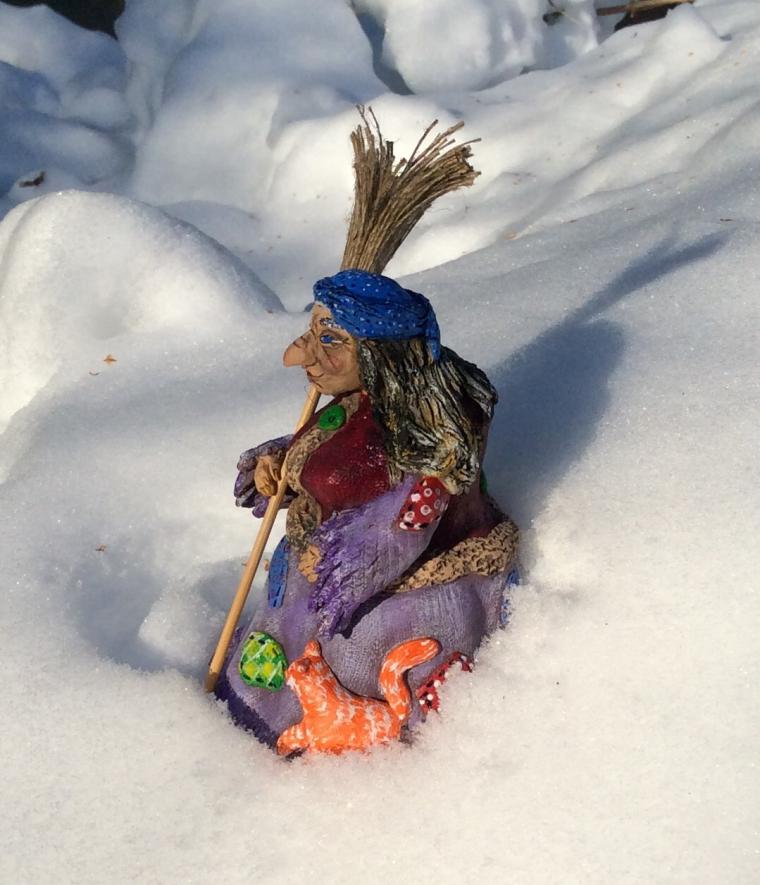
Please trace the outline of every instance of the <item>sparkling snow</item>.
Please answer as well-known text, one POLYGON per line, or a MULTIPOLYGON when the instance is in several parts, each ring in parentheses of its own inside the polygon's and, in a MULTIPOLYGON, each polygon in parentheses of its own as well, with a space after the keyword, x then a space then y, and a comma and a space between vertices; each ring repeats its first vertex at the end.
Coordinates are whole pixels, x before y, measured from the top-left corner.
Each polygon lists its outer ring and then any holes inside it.
POLYGON ((596 25, 587 1, 567 2, 567 20, 545 28, 539 0, 355 0, 128 1, 114 40, 77 29, 45 8, 0 8, 0 618, 4 663, 0 736, 0 881, 11 883, 313 882, 318 883, 755 883, 760 876, 758 613, 760 265, 760 6, 753 0, 699 0, 658 22, 610 34, 596 25), (514 593, 511 623, 483 649, 474 672, 446 681, 441 716, 430 717, 413 746, 287 765, 234 726, 200 683, 256 529, 250 515, 233 507, 231 491, 239 451, 292 428, 304 397, 303 378, 280 367, 281 350, 302 327, 312 279, 336 270, 351 193, 349 134, 358 102, 371 102, 388 136, 408 153, 426 122, 465 119, 481 175, 474 187, 439 202, 388 268, 435 303, 445 342, 486 369, 502 393, 486 462, 490 488, 523 528, 523 583, 514 593))

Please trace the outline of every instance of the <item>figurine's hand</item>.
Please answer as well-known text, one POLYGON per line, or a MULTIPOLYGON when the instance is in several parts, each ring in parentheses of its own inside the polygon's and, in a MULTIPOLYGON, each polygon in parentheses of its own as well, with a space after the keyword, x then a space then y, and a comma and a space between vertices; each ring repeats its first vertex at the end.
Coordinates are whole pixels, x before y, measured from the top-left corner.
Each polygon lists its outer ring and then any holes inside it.
POLYGON ((310 544, 301 556, 299 560, 298 568, 302 575, 304 575, 309 583, 315 583, 318 578, 316 568, 320 560, 321 553, 318 547, 314 544, 310 544))
POLYGON ((264 512, 258 513, 257 508, 266 507, 266 499, 275 493, 278 485, 282 466, 291 437, 287 436, 265 442, 242 453, 237 464, 238 474, 235 482, 234 491, 237 506, 254 509, 254 515, 262 516, 264 512))
POLYGON ((273 455, 264 455, 258 458, 254 471, 254 483, 258 492, 266 496, 270 497, 276 493, 279 483, 283 459, 273 455))
POLYGON ((279 482, 281 469, 284 457, 277 454, 256 454, 257 449, 251 449, 241 454, 237 467, 239 472, 235 484, 234 492, 238 506, 247 507, 252 506, 254 497, 257 492, 268 497, 276 493, 279 482))

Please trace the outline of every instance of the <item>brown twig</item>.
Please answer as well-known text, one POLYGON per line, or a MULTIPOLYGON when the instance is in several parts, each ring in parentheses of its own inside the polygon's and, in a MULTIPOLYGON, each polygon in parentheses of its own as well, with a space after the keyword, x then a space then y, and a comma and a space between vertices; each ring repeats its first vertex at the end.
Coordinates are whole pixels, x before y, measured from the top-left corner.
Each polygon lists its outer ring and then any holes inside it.
POLYGON ((634 16, 638 13, 664 6, 687 3, 693 3, 695 0, 631 0, 627 4, 610 7, 598 8, 596 12, 598 16, 622 14, 626 13, 634 16))

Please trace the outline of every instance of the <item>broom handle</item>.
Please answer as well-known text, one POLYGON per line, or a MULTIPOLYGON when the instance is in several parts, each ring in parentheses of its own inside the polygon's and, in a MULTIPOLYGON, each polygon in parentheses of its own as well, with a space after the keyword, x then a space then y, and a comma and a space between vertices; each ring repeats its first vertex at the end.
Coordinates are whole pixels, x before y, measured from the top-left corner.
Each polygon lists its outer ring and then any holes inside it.
MULTIPOLYGON (((244 571, 241 576, 235 596, 220 635, 215 652, 210 661, 205 683, 206 692, 214 691, 228 649, 250 589, 274 523, 287 489, 287 480, 284 462, 280 480, 276 493, 270 499, 244 571)), ((296 428, 296 432, 307 423, 314 413, 321 394, 315 387, 311 386, 296 428)))

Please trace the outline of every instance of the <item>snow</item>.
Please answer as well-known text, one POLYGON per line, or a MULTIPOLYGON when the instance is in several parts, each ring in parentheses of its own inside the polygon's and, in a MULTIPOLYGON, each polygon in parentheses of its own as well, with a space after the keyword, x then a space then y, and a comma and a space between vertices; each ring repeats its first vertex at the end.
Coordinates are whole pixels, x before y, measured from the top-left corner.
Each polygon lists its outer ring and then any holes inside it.
POLYGON ((548 7, 542 0, 512 0, 508 4, 495 0, 355 0, 355 9, 371 18, 382 34, 382 59, 416 94, 482 89, 518 74, 526 68, 550 68, 566 63, 596 46, 598 30, 592 0, 569 0, 561 6, 565 12, 550 29, 541 20, 548 7))
POLYGON ((386 1, 356 3, 384 29, 387 46, 374 47, 346 2, 128 2, 117 42, 78 30, 46 9, 0 9, 0 231, 0 618, 4 663, 0 749, 4 771, 0 816, 0 880, 11 882, 245 882, 264 875, 284 882, 751 883, 760 875, 758 744, 758 419, 758 186, 760 7, 750 0, 704 0, 600 41, 590 22, 575 33, 543 27, 537 2, 437 4, 386 1), (501 393, 486 464, 491 489, 522 527, 524 582, 514 594, 512 622, 483 649, 475 671, 446 681, 442 715, 426 722, 413 748, 395 746, 362 756, 283 763, 231 723, 200 684, 256 526, 230 502, 237 453, 258 441, 290 431, 303 402, 304 379, 279 365, 283 346, 302 329, 311 280, 337 268, 351 186, 349 140, 357 101, 370 103, 403 155, 428 121, 465 119, 481 178, 437 204, 388 269, 434 302, 445 342, 486 369, 501 393), (377 49, 415 93, 388 88, 377 49), (502 40, 521 56, 513 64, 493 49, 502 40), (503 37, 509 23, 524 30, 525 44, 503 37))
POLYGON ((127 144, 111 133, 129 121, 130 113, 123 93, 126 85, 126 60, 114 42, 105 35, 82 31, 44 7, 21 9, 2 4, 0 8, 0 130, 3 134, 0 156, 0 193, 4 194, 17 179, 40 167, 60 167, 68 176, 61 181, 61 186, 83 185, 114 176, 129 161, 130 153, 127 144))

